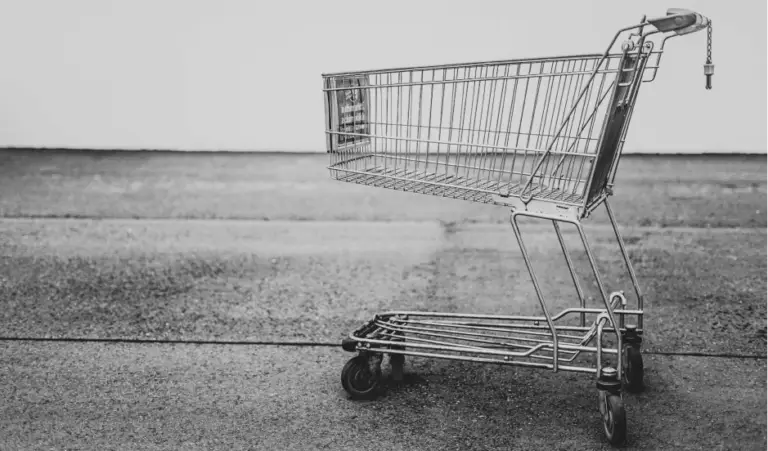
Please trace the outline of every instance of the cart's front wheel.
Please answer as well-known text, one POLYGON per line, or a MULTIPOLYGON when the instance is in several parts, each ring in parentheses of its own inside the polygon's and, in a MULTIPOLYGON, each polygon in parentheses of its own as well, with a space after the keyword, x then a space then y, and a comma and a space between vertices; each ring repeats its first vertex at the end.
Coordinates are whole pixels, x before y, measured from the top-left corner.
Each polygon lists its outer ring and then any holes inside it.
POLYGON ((641 351, 636 347, 628 344, 624 346, 622 358, 623 358, 622 378, 623 388, 631 392, 637 393, 643 390, 644 386, 643 377, 644 379, 644 366, 641 351))
POLYGON ((367 357, 368 356, 358 355, 347 362, 343 368, 341 376, 342 386, 349 394, 354 399, 372 399, 377 396, 381 387, 381 375, 380 360, 367 357))
POLYGON ((603 414, 603 425, 605 434, 610 444, 614 446, 620 446, 624 444, 626 437, 626 416, 622 398, 618 395, 612 394, 606 394, 605 399, 605 408, 603 414))

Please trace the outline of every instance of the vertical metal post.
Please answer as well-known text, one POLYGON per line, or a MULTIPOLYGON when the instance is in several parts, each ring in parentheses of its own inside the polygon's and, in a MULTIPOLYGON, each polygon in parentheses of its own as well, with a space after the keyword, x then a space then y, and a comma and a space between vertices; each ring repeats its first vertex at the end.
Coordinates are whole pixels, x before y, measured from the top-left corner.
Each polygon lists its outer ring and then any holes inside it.
MULTIPOLYGON (((330 78, 323 78, 323 97, 324 101, 325 123, 326 153, 330 153, 334 150, 332 144, 333 136, 332 138, 331 132, 333 129, 332 121, 331 102, 330 97, 335 94, 328 90, 331 86, 330 78)), ((336 161, 333 156, 331 163, 335 165, 336 161)))
MULTIPOLYGON (((626 267, 634 287, 637 298, 638 310, 643 311, 643 298, 637 278, 628 254, 622 237, 618 229, 618 226, 608 201, 606 200, 604 203, 622 254, 626 267)), ((643 330, 643 315, 638 315, 638 330, 643 330)))
POLYGON ((596 321, 597 328, 596 345, 596 368, 597 366, 596 378, 599 380, 602 374, 603 365, 602 360, 602 343, 603 329, 605 321, 605 318, 598 317, 596 321))
MULTIPOLYGON (((572 261, 563 238, 559 225, 557 221, 553 220, 553 224, 565 258, 569 270, 580 300, 580 308, 586 308, 586 300, 574 269, 572 261)), ((586 320, 585 313, 581 311, 580 316, 580 326, 585 327, 586 320)))
MULTIPOLYGON (((614 310, 610 303, 604 286, 597 267, 595 259, 591 250, 585 233, 580 223, 575 223, 580 235, 597 283, 606 308, 606 313, 609 319, 611 327, 614 329, 617 339, 617 346, 619 361, 621 357, 622 343, 622 335, 618 323, 615 319, 614 310)), ((620 380, 622 375, 621 364, 618 364, 618 376, 620 380)), ((598 337, 601 335, 598 332, 598 337)))

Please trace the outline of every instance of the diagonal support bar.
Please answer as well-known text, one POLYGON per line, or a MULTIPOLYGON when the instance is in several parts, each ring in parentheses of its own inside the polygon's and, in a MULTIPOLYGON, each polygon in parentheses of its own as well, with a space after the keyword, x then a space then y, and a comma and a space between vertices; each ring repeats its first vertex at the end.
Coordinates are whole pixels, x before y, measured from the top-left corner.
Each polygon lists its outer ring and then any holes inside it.
MULTIPOLYGON (((566 263, 575 286, 580 302, 580 307, 585 309, 586 305, 585 297, 577 276, 575 272, 572 260, 568 251, 557 220, 552 220, 553 224, 566 261, 566 263)), ((586 324, 586 320, 585 313, 581 312, 580 315, 580 324, 583 328, 586 324)))
POLYGON ((525 212, 514 211, 509 219, 512 226, 527 268, 543 312, 551 332, 553 343, 553 371, 557 373, 558 367, 558 350, 559 352, 557 331, 551 316, 544 301, 542 292, 523 240, 517 222, 517 217, 525 212))
MULTIPOLYGON (((637 310, 643 311, 643 297, 636 274, 632 265, 622 237, 619 231, 618 226, 611 208, 607 199, 606 199, 604 203, 612 226, 624 260, 626 267, 631 279, 637 298, 637 310)), ((639 315, 637 320, 638 322, 638 330, 643 330, 643 316, 639 315)))

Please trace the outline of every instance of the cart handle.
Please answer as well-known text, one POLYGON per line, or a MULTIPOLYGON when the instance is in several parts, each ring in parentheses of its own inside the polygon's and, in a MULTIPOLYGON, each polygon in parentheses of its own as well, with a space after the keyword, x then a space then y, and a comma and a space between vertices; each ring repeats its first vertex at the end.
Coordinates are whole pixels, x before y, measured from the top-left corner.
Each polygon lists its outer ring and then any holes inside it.
POLYGON ((685 9, 673 8, 667 9, 667 15, 662 17, 652 19, 648 19, 648 22, 662 32, 673 32, 678 35, 682 35, 698 31, 707 27, 710 22, 709 18, 693 11, 685 9))

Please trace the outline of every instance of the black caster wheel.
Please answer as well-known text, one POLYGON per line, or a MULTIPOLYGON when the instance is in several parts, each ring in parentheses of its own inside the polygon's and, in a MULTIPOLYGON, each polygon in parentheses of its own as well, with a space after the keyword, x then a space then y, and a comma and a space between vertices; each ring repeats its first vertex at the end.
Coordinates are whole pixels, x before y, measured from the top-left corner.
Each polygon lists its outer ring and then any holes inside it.
POLYGON ((382 386, 381 379, 381 360, 362 355, 358 355, 347 362, 343 368, 341 376, 342 385, 352 399, 373 399, 380 394, 382 386))
POLYGON ((631 345, 627 344, 623 346, 622 361, 622 382, 623 388, 630 392, 636 393, 641 392, 644 388, 644 369, 642 355, 640 349, 631 345))
POLYGON ((611 445, 617 447, 622 446, 625 442, 627 433, 626 416, 625 410, 621 396, 615 394, 605 393, 604 396, 603 408, 601 410, 603 426, 606 437, 611 445))

